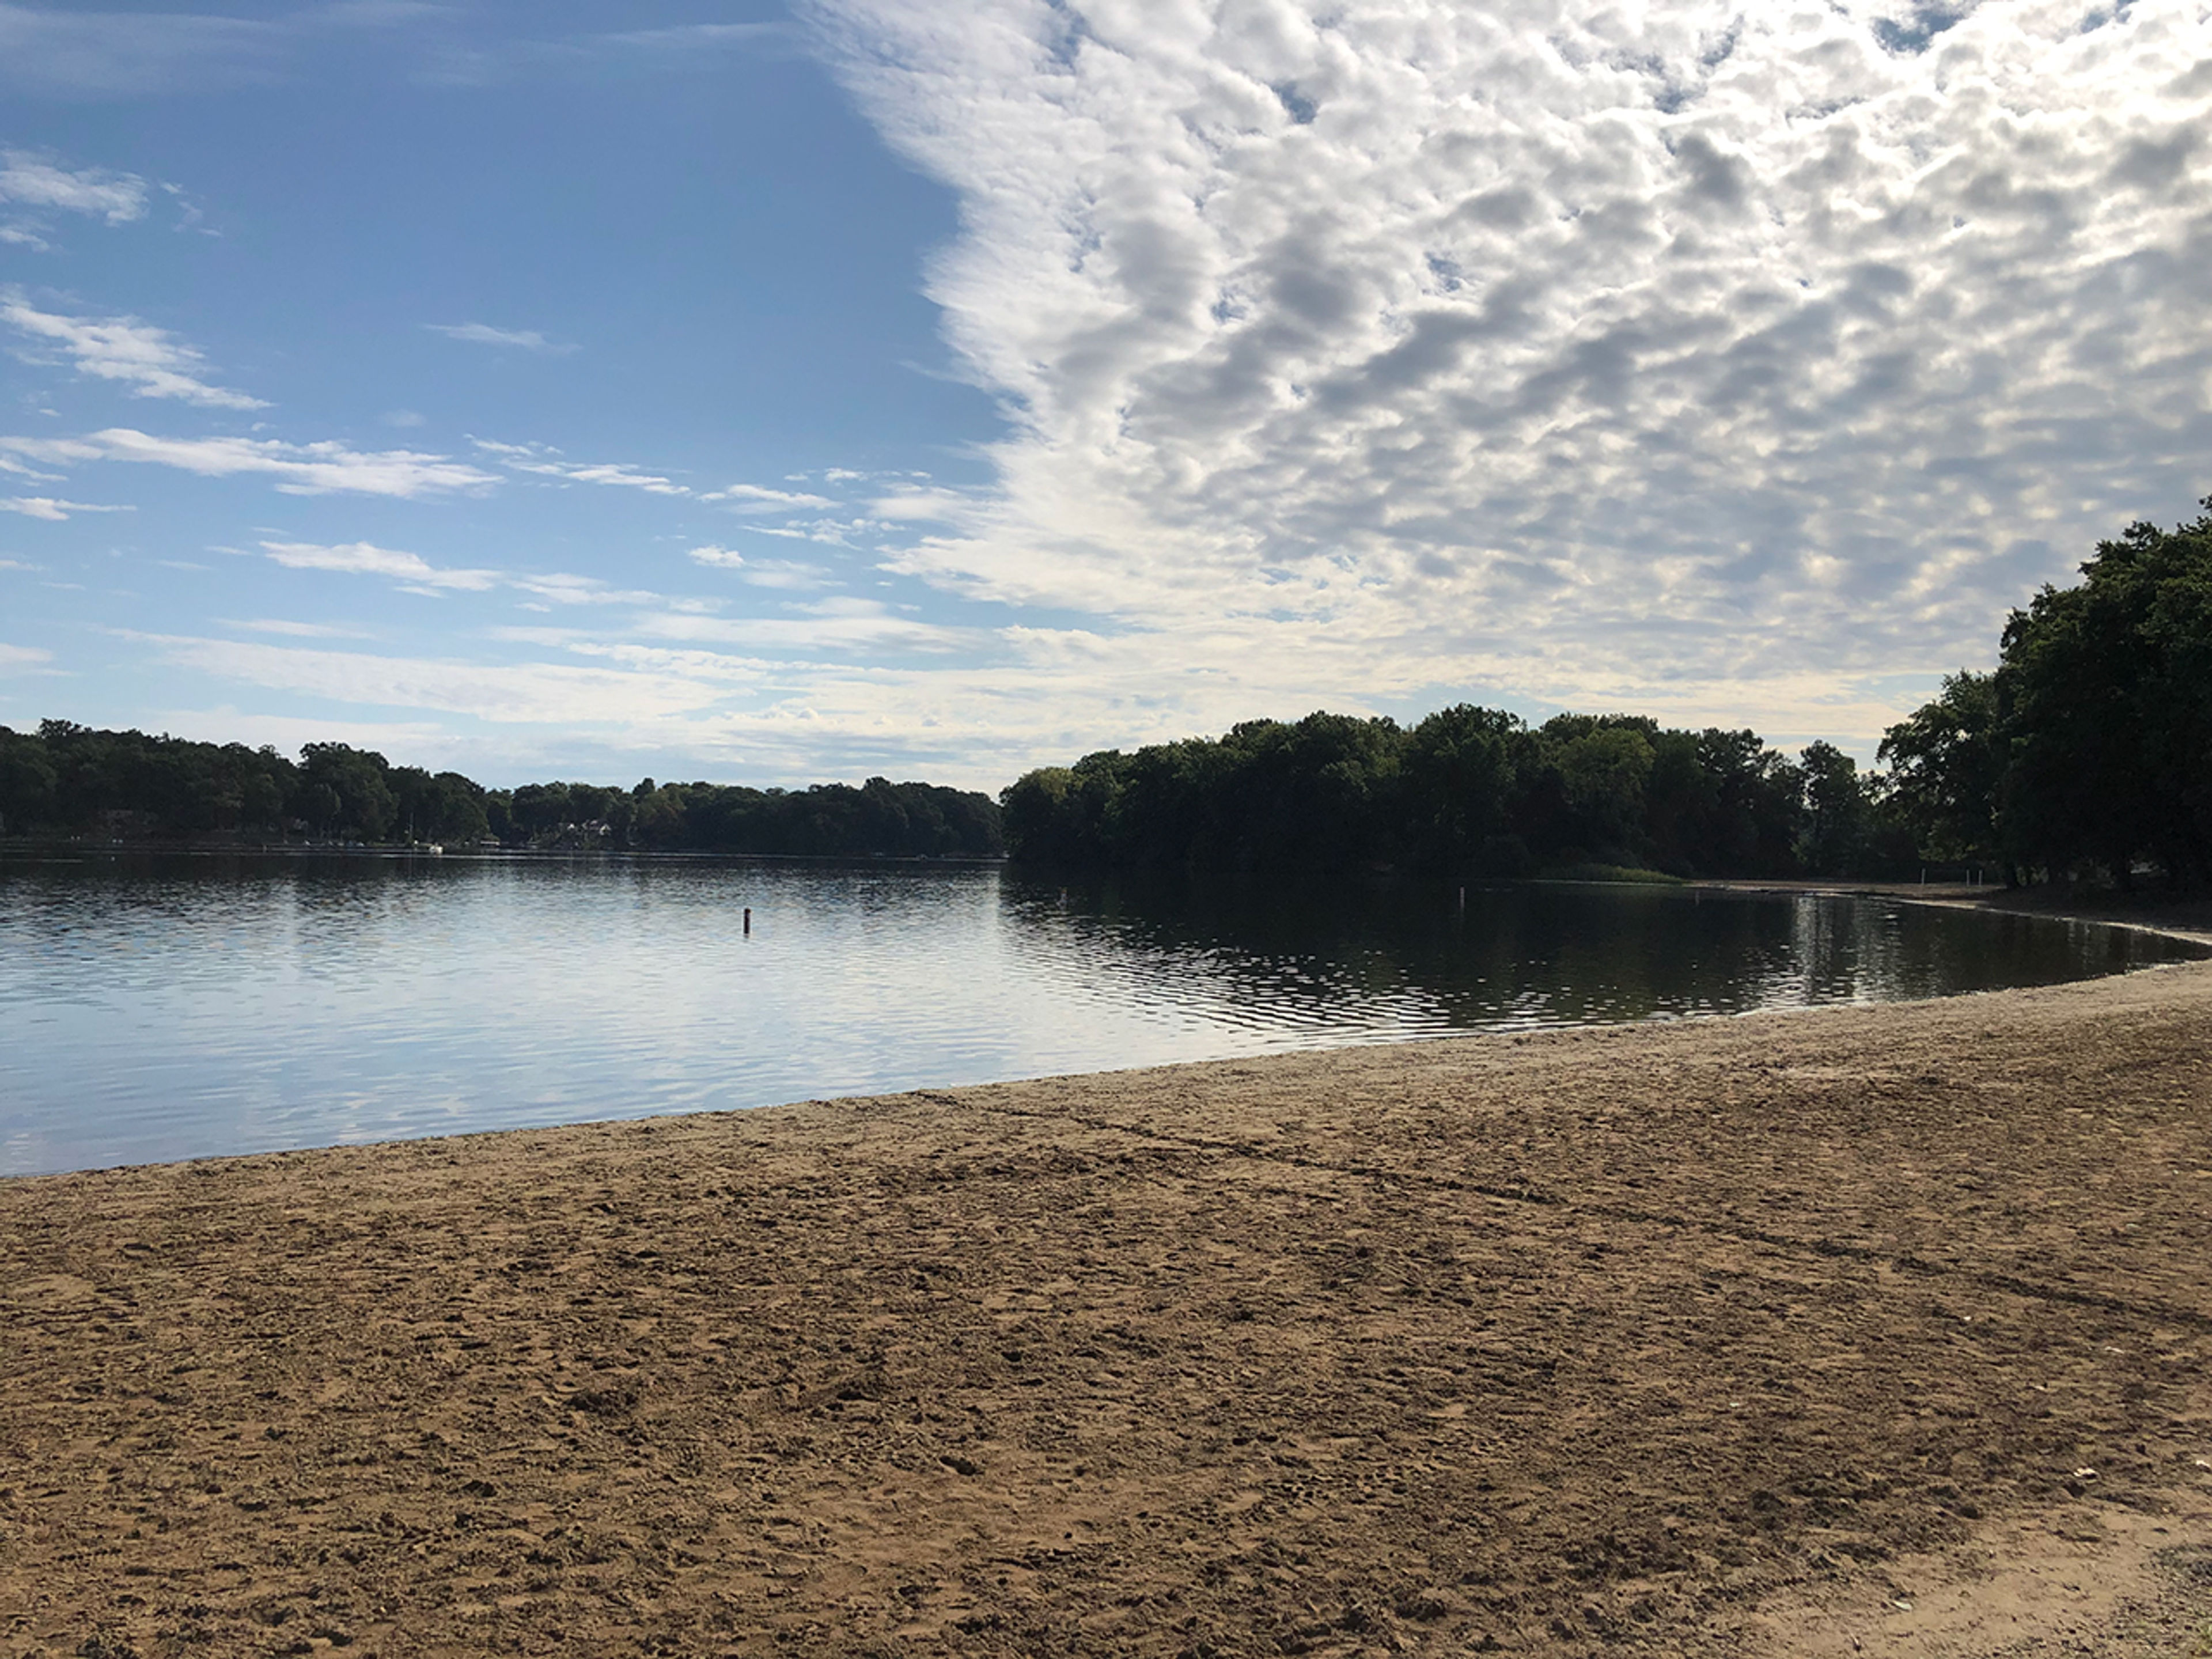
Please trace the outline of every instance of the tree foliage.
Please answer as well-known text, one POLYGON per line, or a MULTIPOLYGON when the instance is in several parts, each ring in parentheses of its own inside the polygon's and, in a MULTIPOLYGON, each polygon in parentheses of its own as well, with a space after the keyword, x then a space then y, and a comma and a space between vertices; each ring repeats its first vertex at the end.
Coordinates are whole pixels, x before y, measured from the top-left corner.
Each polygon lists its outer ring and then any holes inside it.
POLYGON ((1073 764, 1025 773, 1001 795, 1009 850, 1023 862, 1075 867, 1341 870, 1379 865, 1472 875, 1521 875, 1547 866, 1589 862, 1644 866, 1686 874, 1850 875, 1903 866, 1912 856, 1884 817, 1877 794, 1842 752, 1817 744, 1802 767, 1769 748, 1752 731, 1670 731, 1638 716, 1564 714, 1533 729, 1513 714, 1462 704, 1428 716, 1408 731, 1391 720, 1317 713, 1297 722, 1247 721, 1220 737, 1091 754, 1073 764))
POLYGON ((564 781, 493 791, 458 773, 390 765, 383 755, 340 744, 308 744, 295 763, 272 749, 212 744, 48 720, 33 734, 0 728, 0 834, 198 841, 474 844, 490 837, 508 847, 593 848, 780 854, 991 857, 1002 851, 999 807, 985 794, 872 777, 859 788, 835 784, 794 791, 698 783, 657 785, 649 778, 632 790, 564 781))
POLYGON ((2106 875, 2125 886, 2139 866, 2152 866, 2179 884, 2199 887, 2212 878, 2212 498, 2203 517, 2168 532, 2141 521, 2097 548, 2076 587, 2045 586, 2006 623, 1994 674, 1950 676, 1938 697, 1888 731, 1881 752, 1893 765, 1897 811, 1937 855, 2002 860, 2009 874, 2106 875))
POLYGON ((1879 749, 1879 758, 1888 764, 1891 806, 1930 857, 1942 860, 1996 862, 2001 856, 1996 824, 1996 804, 2004 765, 1996 678, 1962 672, 1945 678, 1940 696, 1887 731, 1879 749))
POLYGON ((2125 884, 2137 861, 2154 863, 2192 885, 2212 875, 2212 500, 2204 516, 2169 533, 2143 522, 2099 546, 2076 588, 2046 587, 2006 625, 1997 678, 2007 752, 1998 806, 2006 848, 2021 860, 2063 869, 2095 863, 2125 884))
POLYGON ((732 852, 816 856, 996 857, 1003 851, 1000 810, 988 795, 916 782, 898 782, 874 776, 860 787, 827 783, 793 792, 695 782, 656 785, 647 779, 625 799, 607 803, 604 822, 629 845, 647 849, 732 852))

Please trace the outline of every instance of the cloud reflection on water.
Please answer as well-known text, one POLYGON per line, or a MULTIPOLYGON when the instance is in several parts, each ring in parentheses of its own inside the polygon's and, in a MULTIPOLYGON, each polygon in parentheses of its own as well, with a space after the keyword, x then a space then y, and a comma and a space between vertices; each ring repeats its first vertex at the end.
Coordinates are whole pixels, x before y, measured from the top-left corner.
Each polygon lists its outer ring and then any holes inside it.
POLYGON ((1523 1030, 1914 997, 2113 972, 2186 951, 2116 929, 1831 898, 1694 895, 1670 890, 1547 886, 1468 889, 1425 883, 1250 878, 1058 885, 992 869, 700 861, 92 857, 0 862, 0 1174, 568 1122, 1482 1030, 1523 1030))

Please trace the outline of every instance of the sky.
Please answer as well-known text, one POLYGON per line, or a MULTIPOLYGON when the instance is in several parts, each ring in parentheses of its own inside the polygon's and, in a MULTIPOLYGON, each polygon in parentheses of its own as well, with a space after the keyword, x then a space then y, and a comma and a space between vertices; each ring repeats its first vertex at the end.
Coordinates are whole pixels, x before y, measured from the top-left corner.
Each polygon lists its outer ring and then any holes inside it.
POLYGON ((1637 714, 1839 744, 1862 757, 1952 669, 1989 666, 2006 613, 2133 521, 2193 519, 2212 460, 2212 0, 1779 0, 1752 8, 1697 0, 775 0, 44 6, 0 0, 0 725, 53 718, 258 744, 343 740, 484 780, 689 778, 775 785, 886 775, 995 789, 1028 767, 1322 708, 1411 719, 1450 703, 1637 714))

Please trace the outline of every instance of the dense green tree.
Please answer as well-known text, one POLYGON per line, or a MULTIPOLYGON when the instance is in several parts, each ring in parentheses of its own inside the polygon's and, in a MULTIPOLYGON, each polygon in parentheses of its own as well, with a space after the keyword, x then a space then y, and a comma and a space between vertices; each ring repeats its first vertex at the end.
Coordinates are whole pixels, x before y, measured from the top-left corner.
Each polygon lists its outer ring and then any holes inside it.
POLYGON ((2096 548, 2075 587, 2046 586, 2005 624, 1995 673, 1948 676, 1937 698, 1887 731, 1880 754, 1893 768, 1886 805, 1935 859, 2002 860, 2008 880, 2039 872, 2065 878, 2100 872, 2127 886, 2139 865, 2159 866, 2173 882, 2198 886, 2212 879, 2212 499, 2203 517, 2168 532, 2140 521, 2096 548))
MULTIPOLYGON (((894 782, 878 776, 856 788, 841 784, 815 786, 801 791, 760 790, 703 782, 658 784, 647 779, 627 794, 595 791, 569 797, 572 810, 599 816, 567 819, 567 829, 605 825, 599 845, 629 845, 658 851, 703 851, 810 856, 994 857, 1003 852, 1000 808, 986 796, 915 782, 894 782)), ((534 838, 544 845, 547 833, 540 829, 534 838)))
POLYGON ((266 763, 245 772, 240 786, 240 826, 265 835, 282 831, 285 791, 278 767, 289 768, 289 763, 282 763, 271 749, 261 751, 266 763))
POLYGON ((1643 717, 1561 715, 1533 732, 1512 714, 1462 705, 1431 715, 1407 732, 1390 721, 1320 714, 1295 723, 1246 721, 1220 737, 1090 754, 1071 767, 1039 769, 1016 781, 1001 796, 1009 847, 1024 862, 1081 866, 1334 870, 1384 865, 1466 876, 1510 875, 1593 861, 1644 864, 1683 873, 1787 874, 1800 871, 1806 774, 1748 732, 1673 732, 1643 717))
POLYGON ((58 774, 42 741, 0 727, 0 833, 21 832, 53 821, 57 815, 58 774))
POLYGON ((1641 863, 1649 854, 1645 829, 1646 787, 1655 761, 1650 723, 1617 719, 1582 724, 1583 717, 1562 717, 1547 724, 1542 732, 1553 739, 1552 764, 1558 769, 1565 811, 1559 834, 1562 842, 1613 861, 1641 863))
POLYGON ((392 768, 387 777, 396 799, 397 833, 404 841, 458 845, 472 845, 491 833, 486 811, 486 792, 473 781, 451 770, 433 775, 417 767, 392 768))
POLYGON ((339 832, 343 801, 336 788, 326 781, 303 782, 295 791, 294 802, 312 833, 329 836, 339 832))
POLYGON ((198 836, 265 830, 282 817, 283 799, 294 784, 295 768, 271 750, 253 750, 239 744, 220 746, 131 732, 102 732, 63 720, 46 720, 36 734, 0 732, 0 815, 11 833, 198 836))
POLYGON ((1212 766, 1186 745, 1188 774, 1200 784, 1228 785, 1220 799, 1221 848, 1231 867, 1340 870, 1388 856, 1395 821, 1401 734, 1394 722, 1316 712, 1293 724, 1249 722, 1234 728, 1223 743, 1229 763, 1212 766))
POLYGON ((2045 587, 2004 629, 1997 679, 2007 761, 1998 799, 2006 848, 2017 857, 2060 871, 2099 866, 2125 886, 2138 860, 2156 863, 2179 881, 2199 885, 2212 875, 2212 499, 2203 517, 2167 532, 2144 522, 2099 545, 2077 587, 2045 587))
POLYGON ((1321 714, 1294 722, 1255 721, 1240 724, 1218 740, 1198 739, 1085 756, 1072 768, 1042 769, 1018 780, 1001 794, 1011 840, 1033 862, 1127 867, 1289 868, 1336 870, 1386 857, 1400 835, 1400 763, 1405 737, 1392 721, 1321 714))
POLYGON ((1407 859, 1417 867, 1431 870, 1518 875, 1524 872, 1527 848, 1510 828, 1510 811, 1516 785, 1516 738, 1526 736, 1522 720, 1508 713, 1461 703, 1427 716, 1407 735, 1401 762, 1401 829, 1407 859))
POLYGON ((1085 835, 1075 798, 1080 787, 1075 771, 1066 767, 1048 767, 1025 773, 1002 793, 1001 805, 1005 831, 1009 845, 1020 848, 1029 861, 1047 865, 1073 866, 1096 862, 1095 849, 1085 835))
POLYGON ((1698 872, 1775 877, 1797 872, 1797 848, 1803 795, 1802 771, 1763 742, 1753 730, 1708 728, 1698 736, 1699 762, 1712 781, 1716 800, 1698 872))
POLYGON ((2007 759, 2000 721, 1996 677, 1961 672, 1945 678, 1938 697, 1886 732, 1877 755, 1888 767, 1888 804, 1931 860, 1997 863, 2001 857, 1997 804, 2007 759))
POLYGON ((324 816, 324 833, 374 842, 384 842, 394 829, 399 803, 389 781, 389 765, 382 755, 337 743, 311 743, 302 747, 300 779, 311 800, 319 806, 325 804, 325 790, 337 799, 337 807, 324 816))
POLYGON ((1644 834, 1650 845, 1650 860, 1654 867, 1679 873, 1702 872, 1709 859, 1720 811, 1720 781, 1702 763, 1700 735, 1686 730, 1670 729, 1656 732, 1650 738, 1651 766, 1644 782, 1644 834))
POLYGON ((1875 847, 1875 805, 1853 760, 1831 744, 1817 740, 1803 748, 1800 769, 1804 779, 1804 807, 1799 857, 1805 872, 1814 876, 1855 877, 1866 871, 1875 847))
POLYGON ((652 849, 674 849, 684 845, 686 825, 684 792, 679 788, 654 785, 647 779, 642 793, 632 793, 632 836, 635 845, 652 849))

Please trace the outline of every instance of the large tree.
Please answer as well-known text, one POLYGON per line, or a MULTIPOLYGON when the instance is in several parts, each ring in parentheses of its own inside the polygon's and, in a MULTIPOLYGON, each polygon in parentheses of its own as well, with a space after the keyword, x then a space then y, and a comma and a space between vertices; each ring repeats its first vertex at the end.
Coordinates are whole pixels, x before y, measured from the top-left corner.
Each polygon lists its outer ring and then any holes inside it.
POLYGON ((1912 833, 1923 853, 1937 861, 1999 861, 2001 853, 1996 811, 2006 759, 1996 677, 1962 671, 1944 679, 1939 696, 1887 732, 1877 755, 1890 769, 1888 805, 1912 833))
POLYGON ((2099 545, 2077 587, 2046 587, 2007 623, 1997 681, 2000 717, 2008 744, 1998 806, 2008 849, 2059 872, 2098 864, 2124 886, 2138 861, 2154 861, 2178 880, 2199 885, 2212 875, 2212 498, 2204 516, 2167 532, 2144 522, 2099 545))
POLYGON ((2138 865, 2156 865, 2179 883, 2199 886, 2212 879, 2212 498, 2203 517, 2167 531, 2142 521, 2097 547, 2075 587, 2045 586, 2005 625, 1996 672, 1949 676, 1939 696, 1887 732, 1880 754, 1893 767, 1888 805, 1916 832, 1925 852, 1942 860, 2001 859, 2009 880, 2036 869, 2060 878, 2100 872, 2128 886, 2138 865))

